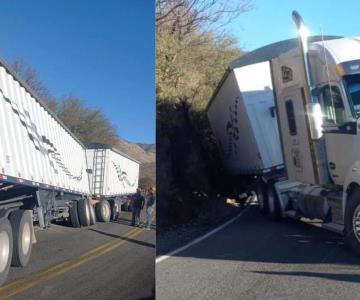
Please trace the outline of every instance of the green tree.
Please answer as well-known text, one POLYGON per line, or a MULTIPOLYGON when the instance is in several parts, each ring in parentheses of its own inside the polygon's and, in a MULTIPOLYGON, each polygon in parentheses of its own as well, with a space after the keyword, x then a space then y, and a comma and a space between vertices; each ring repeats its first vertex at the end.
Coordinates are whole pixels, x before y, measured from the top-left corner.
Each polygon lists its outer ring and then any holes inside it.
POLYGON ((64 123, 82 142, 87 143, 91 142, 108 144, 109 146, 114 146, 118 140, 118 137, 115 128, 100 109, 91 108, 86 105, 83 100, 75 96, 70 95, 60 99, 57 106, 57 114, 64 123))
POLYGON ((212 197, 195 197, 196 192, 200 191, 209 195, 227 182, 212 134, 206 116, 205 108, 213 92, 228 66, 229 62, 239 57, 243 52, 238 48, 236 39, 227 33, 224 26, 243 13, 251 9, 251 1, 243 0, 236 1, 216 0, 156 0, 156 86, 157 108, 157 177, 158 211, 161 216, 157 222, 161 232, 169 223, 184 222, 196 216, 202 211, 211 206, 205 201, 213 201, 212 197))
POLYGON ((186 101, 192 103, 194 107, 203 108, 207 102, 230 61, 240 56, 242 52, 237 46, 237 40, 222 30, 224 25, 228 23, 240 14, 248 11, 251 7, 250 2, 245 0, 239 1, 235 4, 231 1, 213 0, 157 0, 156 23, 156 91, 157 101, 186 101))
POLYGON ((82 142, 87 143, 91 142, 102 143, 114 146, 118 140, 118 136, 115 128, 100 109, 96 109, 88 107, 84 100, 72 95, 66 96, 60 99, 56 99, 40 78, 37 71, 30 65, 22 59, 16 58, 11 62, 10 66, 17 74, 31 89, 62 121, 82 142))
POLYGON ((44 101, 47 106, 55 113, 57 108, 57 103, 56 99, 52 94, 45 84, 40 78, 37 71, 30 65, 21 58, 15 58, 10 64, 10 66, 15 72, 19 77, 21 79, 29 86, 36 95, 40 97, 40 99, 44 101))

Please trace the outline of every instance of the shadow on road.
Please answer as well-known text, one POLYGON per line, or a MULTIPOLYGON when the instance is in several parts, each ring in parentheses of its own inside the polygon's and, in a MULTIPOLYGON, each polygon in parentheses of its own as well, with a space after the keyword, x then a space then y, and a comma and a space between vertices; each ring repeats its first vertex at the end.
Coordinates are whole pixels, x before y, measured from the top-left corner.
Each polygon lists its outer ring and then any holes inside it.
MULTIPOLYGON (((132 226, 131 224, 131 220, 124 218, 119 217, 116 221, 112 221, 110 222, 124 225, 128 226, 132 226)), ((151 229, 156 229, 156 225, 155 224, 151 224, 151 229)), ((140 223, 144 226, 145 226, 145 222, 143 221, 140 223)))
POLYGON ((104 235, 114 238, 128 241, 128 242, 137 244, 148 247, 155 248, 155 245, 153 244, 129 238, 117 235, 108 233, 97 229, 91 228, 87 229, 90 231, 91 231, 104 235))
MULTIPOLYGON (((229 226, 199 243, 175 255, 181 257, 190 257, 204 259, 257 262, 293 264, 341 264, 350 265, 358 271, 360 264, 360 257, 344 247, 343 237, 331 232, 300 221, 290 220, 284 220, 280 222, 273 222, 261 214, 257 206, 251 206, 249 210, 241 217, 229 226)), ((344 275, 344 278, 355 278, 350 275, 344 275)), ((360 279, 358 276, 356 280, 360 279)))
POLYGON ((131 226, 131 220, 124 218, 119 217, 116 221, 113 221, 111 222, 116 223, 124 225, 131 226))
POLYGON ((138 300, 155 300, 155 283, 152 289, 152 293, 151 296, 147 297, 143 297, 138 300))
POLYGON ((328 273, 311 272, 301 271, 288 272, 274 271, 250 271, 250 272, 259 274, 272 275, 296 276, 298 276, 318 278, 328 279, 337 281, 352 282, 356 283, 360 282, 360 274, 350 274, 328 273))

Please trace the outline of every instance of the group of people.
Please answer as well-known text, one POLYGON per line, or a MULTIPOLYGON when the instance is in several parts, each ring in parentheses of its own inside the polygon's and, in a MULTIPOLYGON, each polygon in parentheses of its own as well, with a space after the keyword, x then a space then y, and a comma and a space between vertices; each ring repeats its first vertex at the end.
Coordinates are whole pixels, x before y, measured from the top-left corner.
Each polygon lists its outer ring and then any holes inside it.
POLYGON ((151 224, 155 207, 156 198, 155 195, 155 190, 152 186, 148 191, 148 193, 143 194, 140 188, 137 189, 137 191, 132 200, 132 226, 140 226, 140 218, 141 212, 145 206, 146 203, 146 229, 149 230, 151 229, 151 224))

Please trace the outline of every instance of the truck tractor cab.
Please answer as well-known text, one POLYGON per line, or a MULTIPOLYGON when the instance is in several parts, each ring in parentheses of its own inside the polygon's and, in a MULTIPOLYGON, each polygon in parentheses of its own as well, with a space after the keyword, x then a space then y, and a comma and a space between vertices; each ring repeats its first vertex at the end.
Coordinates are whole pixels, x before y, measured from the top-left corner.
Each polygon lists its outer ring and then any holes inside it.
POLYGON ((360 255, 360 37, 346 38, 335 36, 309 36, 300 16, 295 10, 292 15, 298 31, 298 39, 282 41, 259 48, 241 57, 230 64, 208 105, 207 110, 209 121, 215 135, 225 167, 236 183, 248 178, 257 196, 260 210, 273 219, 286 217, 315 220, 322 227, 345 235, 347 241, 360 255))
POLYGON ((324 227, 343 233, 353 232, 358 242, 355 246, 360 250, 360 225, 356 236, 355 218, 360 218, 360 72, 360 38, 339 38, 335 39, 309 43, 307 53, 302 53, 301 47, 293 49, 272 60, 272 65, 274 77, 279 126, 282 139, 282 146, 287 176, 286 182, 279 182, 275 184, 279 201, 279 208, 283 216, 301 216, 313 219, 321 219, 324 223, 324 227), (351 199, 353 190, 359 191, 358 199, 351 199), (359 210, 359 217, 353 217, 357 206, 359 210), (307 68, 303 67, 306 60, 307 68))
POLYGON ((360 161, 360 137, 359 132, 360 100, 360 40, 355 38, 343 38, 341 39, 314 43, 310 49, 310 55, 314 56, 313 72, 316 85, 314 90, 321 107, 322 119, 322 130, 324 137, 326 147, 327 165, 331 181, 338 185, 348 185, 349 176, 353 178, 355 182, 360 183, 360 179, 358 175, 354 176, 355 170, 360 161))

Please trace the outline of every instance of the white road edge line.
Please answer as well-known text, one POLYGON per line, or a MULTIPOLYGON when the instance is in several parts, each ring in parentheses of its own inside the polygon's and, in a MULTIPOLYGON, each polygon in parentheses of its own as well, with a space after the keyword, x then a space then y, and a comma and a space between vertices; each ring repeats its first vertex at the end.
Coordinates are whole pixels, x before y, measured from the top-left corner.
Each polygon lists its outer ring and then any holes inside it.
POLYGON ((188 248, 194 245, 207 238, 221 230, 232 223, 239 218, 249 209, 251 205, 250 205, 245 208, 237 215, 223 224, 207 233, 204 235, 199 237, 185 245, 170 252, 165 255, 159 256, 156 260, 156 264, 157 264, 173 256, 178 253, 183 251, 188 248))

